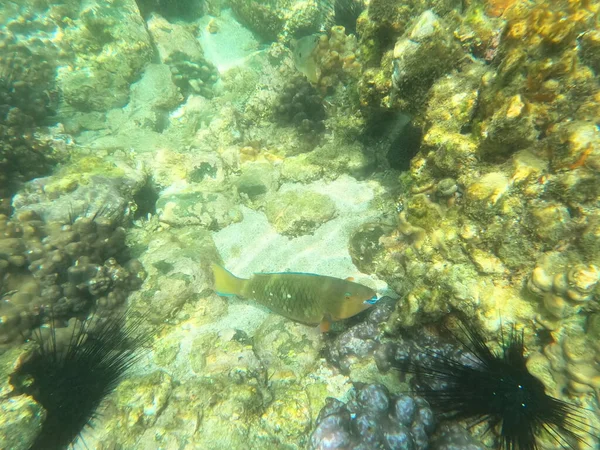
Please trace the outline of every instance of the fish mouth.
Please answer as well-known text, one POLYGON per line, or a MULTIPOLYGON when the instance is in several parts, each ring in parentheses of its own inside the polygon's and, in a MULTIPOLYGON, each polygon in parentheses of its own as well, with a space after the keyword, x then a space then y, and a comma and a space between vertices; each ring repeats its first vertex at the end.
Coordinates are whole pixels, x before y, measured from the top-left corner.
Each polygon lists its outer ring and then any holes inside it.
POLYGON ((377 297, 377 295, 374 295, 372 298, 368 299, 363 302, 364 304, 373 305, 379 300, 377 297))

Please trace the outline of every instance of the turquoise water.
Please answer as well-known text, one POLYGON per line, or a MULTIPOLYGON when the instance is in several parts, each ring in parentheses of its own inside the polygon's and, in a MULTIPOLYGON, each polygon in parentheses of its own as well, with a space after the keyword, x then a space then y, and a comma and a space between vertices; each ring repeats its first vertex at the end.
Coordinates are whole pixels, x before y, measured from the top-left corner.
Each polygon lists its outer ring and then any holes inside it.
MULTIPOLYGON (((508 327, 524 332, 521 376, 538 378, 546 395, 569 403, 573 409, 545 419, 562 438, 535 431, 538 448, 599 448, 600 409, 600 33, 597 2, 575 1, 214 0, 10 1, 0 6, 0 449, 57 448, 46 428, 70 430, 74 449, 386 449, 499 448, 503 439, 499 427, 473 426, 477 413, 449 420, 427 395, 417 374, 427 357, 464 358, 459 318, 479 332, 492 352, 502 352, 518 341, 508 327), (377 292, 379 301, 360 314, 343 307, 347 292, 307 300, 302 289, 282 291, 280 312, 293 302, 321 306, 322 322, 291 320, 250 298, 218 296, 213 289, 213 262, 246 279, 257 273, 309 273, 353 280, 377 292), (72 405, 74 396, 96 397, 99 405, 80 404, 81 413, 58 418, 38 394, 45 370, 22 369, 25 360, 46 354, 51 358, 39 366, 64 369, 49 390, 71 397, 58 405, 72 405), (106 378, 91 361, 78 373, 60 356, 74 347, 79 356, 91 347, 109 361, 132 350, 132 367, 101 366, 117 381, 102 392, 84 390, 106 378), (123 337, 107 339, 96 319, 122 330, 123 337), (68 338, 83 329, 80 344, 68 338)), ((535 406, 546 398, 531 386, 535 406)))

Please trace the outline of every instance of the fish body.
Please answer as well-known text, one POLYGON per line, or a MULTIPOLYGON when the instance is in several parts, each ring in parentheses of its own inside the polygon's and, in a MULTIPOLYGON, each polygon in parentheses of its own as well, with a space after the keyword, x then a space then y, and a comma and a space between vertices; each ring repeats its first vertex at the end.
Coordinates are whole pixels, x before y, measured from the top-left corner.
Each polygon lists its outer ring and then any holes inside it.
POLYGON ((215 281, 215 289, 219 295, 236 295, 246 298, 251 298, 275 312, 293 320, 309 324, 321 324, 325 329, 329 322, 351 317, 368 308, 376 302, 376 292, 371 288, 351 281, 333 277, 304 273, 258 273, 247 279, 238 278, 219 265, 213 264, 213 270, 215 281))
POLYGON ((318 45, 321 34, 313 34, 315 35, 306 36, 297 40, 293 39, 291 43, 294 64, 297 70, 305 75, 308 80, 312 83, 317 83, 320 77, 320 70, 315 58, 315 51, 318 45))

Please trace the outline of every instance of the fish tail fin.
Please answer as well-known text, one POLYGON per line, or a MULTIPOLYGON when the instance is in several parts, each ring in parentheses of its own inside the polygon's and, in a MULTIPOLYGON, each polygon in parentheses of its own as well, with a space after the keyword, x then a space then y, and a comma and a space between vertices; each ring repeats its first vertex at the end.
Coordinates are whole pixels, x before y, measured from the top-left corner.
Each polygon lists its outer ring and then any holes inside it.
POLYGON ((213 263, 212 268, 214 279, 214 288, 218 295, 225 296, 238 295, 242 294, 245 280, 237 277, 221 266, 213 263))

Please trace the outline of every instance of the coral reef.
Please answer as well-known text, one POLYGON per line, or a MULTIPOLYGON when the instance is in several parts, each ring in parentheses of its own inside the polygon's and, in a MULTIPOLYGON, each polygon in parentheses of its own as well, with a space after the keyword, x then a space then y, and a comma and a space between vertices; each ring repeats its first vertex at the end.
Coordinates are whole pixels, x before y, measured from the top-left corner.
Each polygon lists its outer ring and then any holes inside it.
POLYGON ((346 89, 354 89, 354 85, 358 79, 362 69, 362 65, 358 56, 358 46, 356 36, 347 34, 342 26, 333 26, 330 30, 328 35, 321 35, 314 50, 312 55, 319 70, 319 74, 317 85, 321 92, 326 93, 333 91, 341 81, 346 85, 346 89))
MULTIPOLYGON (((430 276, 422 270, 433 271, 436 285, 447 285, 453 293, 447 301, 453 305, 452 295, 459 295, 462 310, 476 297, 484 301, 493 290, 497 299, 521 299, 512 307, 523 318, 534 312, 535 306, 520 297, 517 287, 527 281, 527 274, 545 251, 571 240, 584 255, 584 229, 592 224, 594 215, 585 213, 598 195, 593 188, 584 188, 594 175, 596 131, 581 118, 548 125, 558 119, 559 111, 568 116, 573 110, 573 102, 582 105, 577 114, 589 117, 591 107, 583 96, 568 103, 557 103, 546 97, 532 97, 530 90, 533 74, 542 69, 539 65, 544 56, 544 44, 527 31, 537 52, 529 60, 511 55, 523 51, 520 43, 509 37, 500 43, 497 70, 475 62, 463 67, 461 72, 438 79, 430 90, 427 108, 422 113, 426 126, 421 149, 411 165, 410 194, 402 198, 397 232, 379 240, 385 249, 381 266, 390 265, 389 256, 403 261, 405 273, 417 275, 416 286, 405 280, 403 288, 413 292, 406 303, 436 301, 438 289, 422 282, 430 276), (493 289, 482 285, 475 290, 456 276, 472 278, 477 271, 482 277, 503 277, 507 270, 516 271, 521 282, 512 279, 512 285, 498 282, 493 289), (505 72, 513 57, 532 68, 527 78, 517 70, 505 72), (430 262, 426 267, 416 262, 413 257, 430 262), (581 212, 573 218, 574 208, 581 212)), ((572 73, 575 83, 588 93, 598 89, 582 69, 572 73)), ((510 19, 509 30, 518 23, 533 29, 540 24, 527 22, 540 13, 534 5, 528 20, 510 19)), ((562 46, 562 57, 572 61, 573 56, 567 46, 562 46)), ((593 265, 593 258, 583 257, 576 264, 593 265)), ((589 16, 582 12, 576 19, 585 23, 589 16)), ((578 89, 569 89, 567 96, 577 95, 578 89)), ((570 30, 563 39, 576 39, 570 30)))
POLYGON ((231 0, 230 4, 233 11, 242 23, 261 37, 264 41, 273 41, 290 36, 302 37, 317 32, 323 15, 323 11, 318 2, 297 2, 293 0, 276 0, 268 2, 263 2, 256 0, 231 0))
MULTIPOLYGON (((9 213, 8 199, 22 183, 37 176, 46 175, 62 156, 61 152, 53 147, 51 140, 37 134, 41 126, 51 125, 54 121, 52 116, 57 105, 58 94, 55 88, 56 57, 57 49, 50 45, 27 46, 27 42, 20 42, 14 34, 4 30, 0 35, 0 44, 3 54, 0 60, 0 213, 9 213)), ((8 29, 15 29, 9 24, 8 29)))
MULTIPOLYGON (((593 36, 582 48, 579 44, 594 26, 597 4, 560 2, 555 12, 544 11, 543 3, 509 2, 501 15, 506 32, 497 34, 503 25, 496 18, 478 29, 475 24, 486 19, 471 9, 460 24, 447 14, 443 19, 447 26, 458 25, 454 34, 468 51, 481 59, 462 59, 460 50, 453 49, 461 70, 451 73, 438 72, 430 87, 420 93, 424 102, 413 105, 416 122, 424 127, 423 141, 407 175, 400 177, 404 189, 397 197, 398 214, 395 221, 370 224, 351 237, 354 260, 363 271, 375 271, 403 296, 386 323, 386 330, 392 331, 436 320, 454 308, 479 319, 486 332, 498 329, 499 319, 528 324, 525 333, 532 336, 531 352, 540 352, 533 360, 547 389, 560 400, 574 394, 584 406, 593 402, 598 364, 597 351, 593 345, 585 358, 563 351, 567 342, 588 342, 586 325, 598 309, 598 241, 597 190, 599 134, 595 124, 600 87, 591 67, 595 65, 585 46, 593 46, 593 36), (535 333, 552 335, 551 342, 533 338, 535 333), (465 33, 469 26, 474 34, 469 39, 465 33)), ((376 105, 390 89, 367 83, 369 96, 361 97, 363 104, 376 105), (383 94, 377 99, 372 90, 383 94)), ((384 55, 377 70, 366 69, 360 82, 377 81, 392 59, 384 55)), ((399 39, 397 45, 411 47, 419 41, 399 39)), ((412 24, 406 35, 419 29, 412 24)), ((404 64, 398 53, 396 66, 404 64)))
MULTIPOLYGON (((552 332, 553 342, 547 345, 541 353, 537 353, 528 363, 528 368, 548 385, 552 392, 557 393, 566 391, 575 396, 582 397, 588 394, 598 395, 600 391, 599 377, 600 373, 597 338, 598 330, 598 312, 589 315, 589 326, 585 328, 573 320, 568 321, 562 328, 552 332)), ((597 417, 593 423, 596 428, 600 421, 597 417)))
POLYGON ((292 125, 298 127, 300 131, 307 134, 307 136, 314 136, 324 131, 324 120, 326 116, 323 100, 315 88, 306 80, 302 77, 296 77, 287 84, 277 100, 279 104, 275 106, 274 111, 275 119, 279 122, 286 125, 292 125))
POLYGON ((532 271, 527 284, 529 291, 540 298, 549 317, 539 318, 544 323, 546 319, 550 322, 572 316, 579 313, 583 310, 595 310, 593 299, 599 294, 598 285, 600 278, 600 270, 595 264, 583 264, 579 255, 573 252, 566 253, 554 252, 547 252, 537 262, 536 266, 532 271))
MULTIPOLYGON (((124 242, 148 273, 145 284, 129 298, 135 311, 148 311, 151 322, 169 324, 145 367, 116 389, 98 431, 97 447, 184 447, 192 441, 204 448, 324 448, 329 437, 358 448, 371 438, 384 447, 417 448, 409 429, 415 424, 394 411, 399 400, 421 407, 414 397, 391 395, 411 387, 391 369, 435 351, 448 358, 465 356, 427 326, 458 309, 491 334, 507 321, 524 326, 529 369, 553 396, 591 409, 599 390, 598 305, 599 298, 600 218, 598 211, 600 158, 597 7, 594 2, 558 0, 551 10, 540 0, 433 1, 355 0, 323 1, 243 0, 195 2, 214 14, 186 23, 173 15, 140 15, 133 1, 47 4, 15 1, 0 11, 6 45, 21 43, 14 60, 27 56, 49 70, 30 98, 13 86, 0 92, 0 115, 34 126, 10 132, 31 142, 49 132, 54 140, 45 148, 60 149, 63 130, 73 135, 72 157, 51 177, 20 183, 41 173, 15 174, 14 216, 0 219, 0 270, 3 275, 0 336, 12 350, 21 332, 27 336, 50 305, 66 320, 99 303, 110 309, 140 283, 142 268, 129 260, 124 242), (377 288, 384 298, 370 311, 341 324, 326 336, 246 302, 214 296, 208 266, 218 261, 245 277, 253 272, 294 270, 356 278, 377 288), (52 95, 56 86, 62 95, 57 117, 64 127, 42 128, 53 120, 54 98, 40 95, 42 85, 52 95), (335 10, 346 5, 366 7, 345 29, 335 10), (311 429, 328 396, 338 398, 325 409, 310 444, 311 429), (30 99, 7 112, 14 91, 30 99), (65 216, 88 205, 90 211, 73 221, 65 216), (59 69, 56 85, 45 83, 56 65, 59 69), (55 59, 35 52, 46 42, 55 59), (359 436, 356 427, 373 425, 372 432, 359 436), (386 398, 389 409, 370 410, 386 398), (351 414, 366 416, 360 424, 351 414)), ((442 424, 426 438, 431 448, 482 448, 458 424, 442 424)), ((19 396, 20 411, 8 410, 24 442, 30 442, 24 422, 39 410, 19 396)), ((13 163, 25 172, 23 159, 13 163)))
MULTIPOLYGON (((369 3, 366 13, 361 15, 357 22, 357 34, 361 37, 358 44, 360 60, 364 68, 359 84, 360 101, 363 108, 375 109, 381 107, 388 108, 398 101, 399 96, 392 94, 392 74, 394 70, 393 60, 397 58, 399 64, 396 77, 400 84, 412 71, 416 75, 421 66, 433 67, 433 73, 425 72, 425 80, 416 79, 417 95, 413 95, 412 99, 423 101, 428 86, 436 74, 440 75, 445 72, 439 69, 444 65, 448 68, 455 66, 460 53, 455 40, 449 33, 452 24, 457 23, 453 13, 460 5, 454 0, 447 0, 428 2, 408 1, 401 4, 388 0, 374 0, 369 3), (405 41, 409 38, 409 28, 413 29, 415 38, 423 43, 405 41), (431 60, 423 55, 437 53, 442 65, 438 65, 437 59, 431 60), (427 25, 435 22, 439 25, 435 30, 427 25), (407 57, 408 66, 400 61, 407 57), (445 23, 447 15, 450 25, 445 23), (416 64, 409 63, 412 59, 416 64), (398 46, 398 52, 393 48, 398 46)), ((417 105, 412 105, 410 101, 400 102, 401 107, 413 111, 417 111, 417 105)), ((403 92, 411 96, 410 88, 403 92)))
POLYGON ((379 42, 386 42, 382 38, 392 33, 401 34, 406 28, 411 20, 415 17, 417 17, 427 9, 431 9, 434 14, 443 15, 447 14, 457 7, 458 3, 454 0, 442 0, 424 3, 417 1, 410 1, 403 4, 399 4, 391 0, 374 0, 370 2, 367 12, 369 16, 362 21, 361 26, 365 28, 365 32, 359 31, 373 38, 380 34, 379 42))
POLYGON ((209 98, 213 96, 212 87, 218 78, 217 70, 204 56, 203 48, 193 34, 185 27, 180 24, 172 24, 159 16, 152 16, 148 22, 148 31, 157 49, 160 62, 165 65, 171 70, 173 81, 185 98, 192 94, 205 96, 209 98))
POLYGON ((171 69, 173 80, 180 89, 185 98, 191 94, 202 95, 209 98, 212 96, 211 86, 218 80, 218 75, 214 66, 205 60, 190 61, 184 53, 176 52, 169 56, 165 62, 171 69))
POLYGON ((144 271, 140 264, 126 255, 125 230, 119 226, 119 218, 105 215, 100 210, 91 216, 73 217, 72 222, 54 221, 45 222, 33 211, 25 211, 10 219, 0 215, 0 228, 2 235, 0 242, 0 271, 3 280, 2 289, 0 344, 4 346, 29 335, 42 316, 50 313, 59 321, 87 312, 94 305, 99 311, 115 308, 123 303, 130 291, 139 287, 144 276, 144 271))

